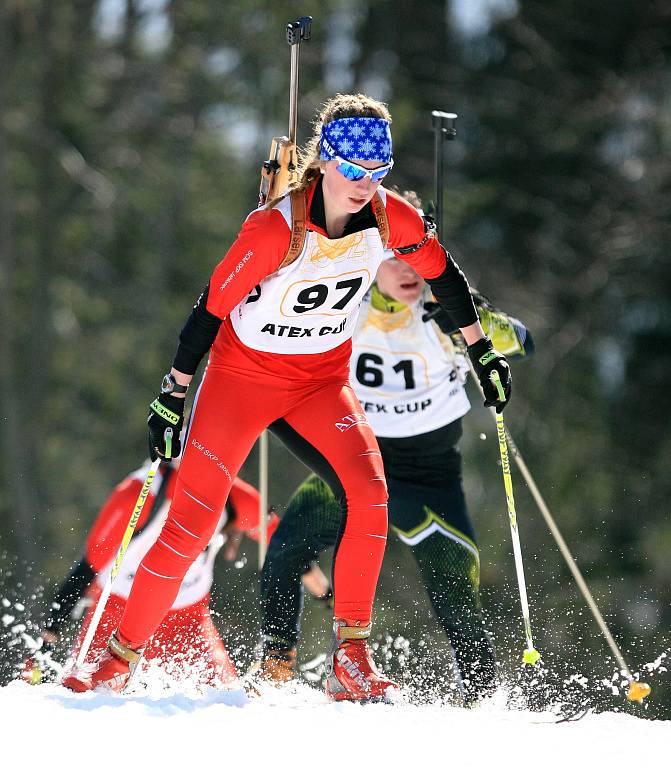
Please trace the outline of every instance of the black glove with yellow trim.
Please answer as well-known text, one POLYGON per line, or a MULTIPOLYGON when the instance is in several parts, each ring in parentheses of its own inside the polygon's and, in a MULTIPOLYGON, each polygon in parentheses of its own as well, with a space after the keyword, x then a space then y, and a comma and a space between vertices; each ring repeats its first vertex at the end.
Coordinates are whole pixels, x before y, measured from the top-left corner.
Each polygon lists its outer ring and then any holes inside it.
POLYGON ((183 426, 184 416, 185 398, 180 398, 167 394, 161 393, 149 406, 148 424, 149 436, 149 456, 151 461, 160 458, 166 461, 178 458, 181 452, 180 434, 183 426))
POLYGON ((495 406, 498 413, 502 412, 510 400, 512 384, 512 380, 508 363, 505 356, 495 350, 491 341, 488 337, 484 337, 473 344, 468 346, 467 350, 477 376, 480 382, 485 398, 484 407, 495 406), (499 391, 491 377, 493 372, 497 372, 505 397, 504 401, 499 398, 499 391))

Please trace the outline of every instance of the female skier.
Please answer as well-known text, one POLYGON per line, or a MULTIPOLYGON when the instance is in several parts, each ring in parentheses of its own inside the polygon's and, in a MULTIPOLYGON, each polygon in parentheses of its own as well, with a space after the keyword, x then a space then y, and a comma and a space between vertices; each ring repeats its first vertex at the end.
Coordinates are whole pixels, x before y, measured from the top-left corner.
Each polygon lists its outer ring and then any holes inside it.
MULTIPOLYGON (((461 457, 456 445, 462 433, 461 418, 471 408, 463 386, 468 367, 462 355, 456 351, 448 333, 456 330, 428 299, 425 283, 408 264, 395 258, 382 262, 369 295, 364 300, 354 336, 350 380, 378 439, 389 489, 389 522, 401 541, 411 548, 430 601, 454 651, 464 703, 470 704, 493 692, 497 678, 493 648, 484 627, 479 592, 479 554, 462 487, 461 457), (437 324, 428 321, 430 312, 437 324)), ((339 528, 339 503, 324 482, 312 474, 294 493, 271 544, 262 570, 261 593, 262 615, 262 656, 254 674, 263 680, 281 684, 293 678, 302 604, 301 574, 321 553, 336 541, 339 528)), ((533 340, 523 325, 491 307, 482 297, 475 293, 481 324, 490 331, 495 347, 510 357, 528 355, 533 351, 533 340)))
POLYGON ((508 365, 483 332, 464 276, 414 206, 379 185, 393 166, 389 111, 384 104, 362 95, 339 95, 327 102, 317 119, 316 130, 305 153, 298 184, 289 194, 249 215, 232 247, 217 267, 181 333, 176 357, 149 414, 150 444, 159 455, 166 456, 166 429, 180 433, 186 390, 202 357, 212 347, 207 368, 198 393, 171 508, 162 532, 138 570, 121 623, 90 677, 64 679, 66 686, 83 691, 102 684, 122 690, 178 590, 187 569, 212 534, 235 475, 261 431, 272 423, 290 449, 325 478, 343 502, 341 531, 337 541, 334 570, 334 638, 326 693, 337 700, 379 698, 396 685, 377 672, 367 644, 375 589, 386 542, 387 492, 382 462, 373 431, 347 379, 352 337, 360 305, 389 247, 428 281, 438 301, 462 332, 490 405, 498 403, 490 375, 497 370, 508 398, 511 386, 508 365))
MULTIPOLYGON (((176 678, 188 678, 198 684, 230 684, 238 677, 210 614, 210 597, 215 557, 224 544, 226 559, 233 559, 242 532, 254 539, 258 538, 259 494, 252 486, 236 477, 224 511, 217 522, 214 533, 209 543, 192 564, 168 613, 145 649, 144 658, 148 661, 156 659, 162 668, 176 678)), ((46 652, 54 648, 79 601, 83 598, 89 606, 71 654, 75 658, 86 633, 98 600, 108 578, 117 551, 146 476, 148 464, 132 473, 116 486, 101 508, 88 536, 83 557, 73 568, 54 598, 42 633, 43 649, 27 661, 22 673, 22 678, 32 683, 41 682, 43 672, 49 677, 56 665, 50 666, 46 652)), ((152 485, 136 528, 136 532, 128 548, 86 657, 90 663, 106 648, 110 635, 121 619, 134 575, 142 559, 159 534, 174 492, 178 461, 172 464, 162 463, 152 485)), ((268 522, 268 536, 272 535, 278 524, 278 517, 272 512, 268 522)))

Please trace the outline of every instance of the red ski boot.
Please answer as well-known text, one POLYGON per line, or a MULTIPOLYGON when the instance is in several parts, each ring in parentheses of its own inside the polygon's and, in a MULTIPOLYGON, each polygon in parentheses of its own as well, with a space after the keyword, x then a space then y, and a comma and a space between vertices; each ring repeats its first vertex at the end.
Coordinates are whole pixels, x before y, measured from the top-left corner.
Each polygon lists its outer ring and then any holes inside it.
POLYGON ((326 692, 328 697, 335 700, 351 700, 355 701, 383 699, 388 691, 398 688, 397 684, 383 676, 375 665, 367 641, 372 625, 348 627, 345 621, 336 619, 334 623, 334 639, 333 648, 326 662, 326 692))
POLYGON ((99 688, 104 688, 116 692, 122 692, 129 682, 137 668, 142 657, 143 648, 134 650, 121 643, 114 632, 110 637, 108 648, 94 664, 86 664, 64 676, 62 684, 66 687, 76 692, 84 692, 99 688))

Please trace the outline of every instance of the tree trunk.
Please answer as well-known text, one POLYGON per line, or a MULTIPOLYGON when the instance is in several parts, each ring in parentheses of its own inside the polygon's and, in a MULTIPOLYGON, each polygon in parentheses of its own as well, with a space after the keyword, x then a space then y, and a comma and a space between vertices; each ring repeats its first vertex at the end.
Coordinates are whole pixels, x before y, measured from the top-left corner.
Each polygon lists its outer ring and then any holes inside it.
POLYGON ((12 82, 14 54, 10 37, 10 11, 4 4, 0 9, 0 76, 0 389, 2 393, 2 413, 0 420, 1 475, 5 477, 6 499, 5 505, 10 518, 6 527, 12 540, 7 543, 21 559, 33 562, 36 553, 35 536, 35 514, 39 507, 33 474, 30 468, 27 433, 20 393, 24 391, 20 375, 15 343, 16 330, 16 314, 13 310, 15 301, 14 291, 16 263, 14 232, 14 198, 10 173, 10 138, 5 120, 10 100, 8 85, 12 82))

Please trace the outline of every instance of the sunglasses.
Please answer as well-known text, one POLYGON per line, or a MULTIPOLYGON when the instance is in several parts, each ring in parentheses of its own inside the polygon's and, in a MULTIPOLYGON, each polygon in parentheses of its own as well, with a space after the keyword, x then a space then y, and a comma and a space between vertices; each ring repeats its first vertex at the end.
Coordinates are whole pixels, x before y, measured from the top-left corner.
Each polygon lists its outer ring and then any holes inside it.
POLYGON ((339 156, 335 156, 337 170, 348 180, 357 181, 367 177, 373 182, 378 182, 385 178, 394 165, 393 159, 383 166, 371 170, 363 167, 351 161, 345 159, 339 156))

